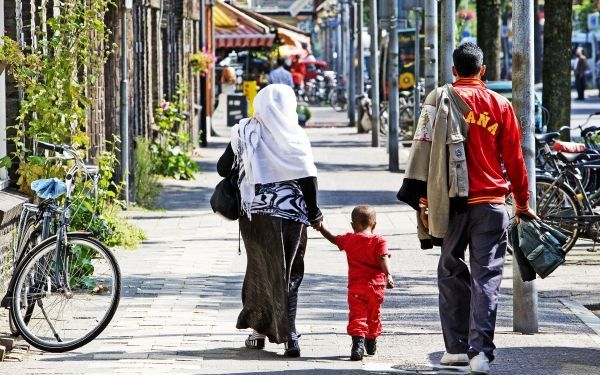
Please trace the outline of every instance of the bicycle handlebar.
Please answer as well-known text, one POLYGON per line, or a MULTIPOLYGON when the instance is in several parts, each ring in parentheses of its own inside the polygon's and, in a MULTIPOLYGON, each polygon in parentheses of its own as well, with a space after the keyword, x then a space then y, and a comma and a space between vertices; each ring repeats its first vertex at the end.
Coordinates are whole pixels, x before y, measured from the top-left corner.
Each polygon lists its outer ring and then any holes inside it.
POLYGON ((65 147, 48 143, 42 141, 38 141, 37 144, 40 148, 47 150, 54 151, 60 153, 64 153, 65 149, 65 147))

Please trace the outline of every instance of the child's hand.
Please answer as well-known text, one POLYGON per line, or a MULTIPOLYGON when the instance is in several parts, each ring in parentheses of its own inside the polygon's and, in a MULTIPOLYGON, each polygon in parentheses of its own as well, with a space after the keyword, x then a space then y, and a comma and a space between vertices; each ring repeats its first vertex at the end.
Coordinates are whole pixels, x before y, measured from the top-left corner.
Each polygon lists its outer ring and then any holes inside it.
POLYGON ((393 277, 389 274, 387 275, 386 276, 386 288, 389 289, 393 289, 394 287, 394 282, 393 277))
POLYGON ((321 231, 323 224, 323 223, 324 222, 321 221, 317 222, 311 225, 313 229, 318 230, 316 231, 321 231))

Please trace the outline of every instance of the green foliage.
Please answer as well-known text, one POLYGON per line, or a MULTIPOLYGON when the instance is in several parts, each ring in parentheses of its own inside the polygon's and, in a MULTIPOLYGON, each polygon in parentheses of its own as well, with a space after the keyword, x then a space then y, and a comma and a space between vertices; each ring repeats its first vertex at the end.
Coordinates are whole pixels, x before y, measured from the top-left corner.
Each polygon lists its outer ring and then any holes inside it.
POLYGON ((92 248, 83 247, 80 245, 76 245, 71 247, 70 251, 71 255, 69 258, 68 267, 70 275, 74 275, 70 278, 69 283, 71 288, 81 287, 88 289, 93 289, 97 286, 95 281, 89 275, 93 274, 94 270, 94 267, 91 260, 95 254, 92 248))
POLYGON ((151 143, 147 140, 143 138, 138 138, 136 141, 135 158, 135 202, 140 206, 146 208, 156 208, 156 201, 159 196, 161 187, 158 181, 158 178, 154 171, 154 161, 153 155, 150 149, 151 143))
POLYGON ((25 59, 25 56, 19 48, 18 43, 7 36, 2 36, 0 39, 0 65, 5 65, 10 67, 19 65, 23 63, 25 59))
POLYGON ((599 11, 599 6, 596 0, 582 0, 580 4, 573 6, 574 22, 573 29, 578 30, 584 32, 588 32, 587 21, 588 15, 595 12, 599 11))
MULTIPOLYGON (((86 96, 87 90, 96 86, 110 49, 104 50, 103 46, 108 44, 109 31, 103 21, 111 0, 77 0, 63 3, 60 15, 48 18, 46 26, 37 29, 38 48, 25 50, 26 58, 18 65, 11 66, 11 70, 17 83, 23 90, 24 96, 17 119, 19 124, 17 138, 39 138, 55 143, 69 143, 76 147, 86 147, 89 143, 85 131, 87 110, 90 104, 86 96)), ((25 147, 18 147, 17 154, 21 159, 21 153, 28 151, 25 147)))
POLYGON ((77 181, 75 195, 77 199, 72 203, 73 213, 71 224, 71 230, 88 230, 97 238, 110 247, 119 246, 126 248, 133 248, 138 246, 140 241, 146 238, 144 232, 129 224, 126 219, 120 216, 121 209, 125 204, 120 198, 123 185, 114 183, 114 173, 119 163, 114 152, 105 152, 100 156, 98 180, 96 189, 92 179, 77 181))
POLYGON ((150 148, 154 157, 155 173, 168 177, 185 180, 194 179, 194 173, 198 171, 197 164, 192 160, 187 152, 190 146, 190 141, 189 136, 183 128, 186 119, 187 103, 187 94, 185 82, 180 78, 178 82, 176 93, 173 98, 172 102, 163 101, 160 107, 155 110, 155 122, 158 128, 158 135, 150 148))
MULTIPOLYGON (((37 179, 53 177, 64 178, 68 164, 38 156, 26 140, 42 140, 58 144, 68 144, 79 150, 83 156, 89 144, 87 133, 87 115, 92 105, 88 98, 88 93, 96 89, 103 72, 106 60, 111 51, 109 40, 110 32, 104 22, 109 6, 114 5, 113 0, 72 0, 61 2, 60 16, 47 18, 46 25, 38 25, 35 35, 38 42, 36 48, 28 47, 22 52, 15 41, 5 36, 0 44, 0 62, 9 65, 9 71, 24 94, 12 140, 17 148, 13 156, 18 160, 18 184, 21 190, 32 195, 31 182, 37 179)), ((79 197, 72 204, 71 230, 89 230, 99 239, 109 246, 135 247, 144 236, 140 230, 132 227, 119 213, 123 203, 119 199, 121 188, 114 181, 114 172, 118 162, 114 152, 105 152, 99 159, 100 170, 97 190, 93 189, 93 180, 76 180, 74 196, 79 197)), ((11 157, 0 159, 0 167, 10 167, 11 157)), ((41 15, 46 9, 40 8, 40 19, 46 18, 41 15)))

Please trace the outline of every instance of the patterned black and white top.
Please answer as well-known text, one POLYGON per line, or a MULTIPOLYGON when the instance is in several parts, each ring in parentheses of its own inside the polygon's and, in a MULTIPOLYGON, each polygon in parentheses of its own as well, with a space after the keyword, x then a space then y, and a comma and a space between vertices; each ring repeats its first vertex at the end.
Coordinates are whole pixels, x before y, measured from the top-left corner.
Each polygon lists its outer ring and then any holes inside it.
POLYGON ((256 195, 253 202, 251 210, 251 214, 256 214, 273 216, 300 222, 309 225, 304 197, 299 185, 296 181, 279 182, 264 184, 256 186, 256 195))
MULTIPOLYGON (((323 216, 317 204, 317 194, 318 186, 316 177, 308 177, 295 180, 256 185, 255 196, 251 209, 251 214, 255 214, 273 216, 292 220, 306 224, 321 221, 323 216)), ((217 165, 217 170, 220 176, 225 177, 230 176, 233 170, 238 169, 233 173, 237 175, 240 170, 242 175, 238 175, 238 185, 245 172, 243 168, 240 169, 230 143, 227 147, 223 154, 219 159, 217 165)))
MULTIPOLYGON (((306 225, 310 225, 307 213, 305 201, 300 187, 297 181, 285 181, 263 184, 256 184, 255 197, 252 204, 251 210, 251 214, 265 215, 287 219, 300 222, 306 225)), ((240 160, 236 160, 234 168, 239 171, 239 182, 243 179, 245 175, 243 164, 240 160)))

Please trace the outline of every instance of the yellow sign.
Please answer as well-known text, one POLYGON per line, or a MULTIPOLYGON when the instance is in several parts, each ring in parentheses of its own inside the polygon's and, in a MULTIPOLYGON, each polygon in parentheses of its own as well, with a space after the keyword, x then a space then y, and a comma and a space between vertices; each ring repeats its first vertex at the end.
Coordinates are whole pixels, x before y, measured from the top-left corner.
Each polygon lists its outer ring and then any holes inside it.
POLYGON ((410 72, 405 72, 400 75, 399 80, 399 84, 401 89, 408 89, 413 87, 415 83, 414 75, 410 72))
POLYGON ((251 117, 253 116, 253 101, 258 91, 258 86, 256 81, 244 81, 243 84, 243 93, 245 96, 248 102, 248 116, 251 117))

